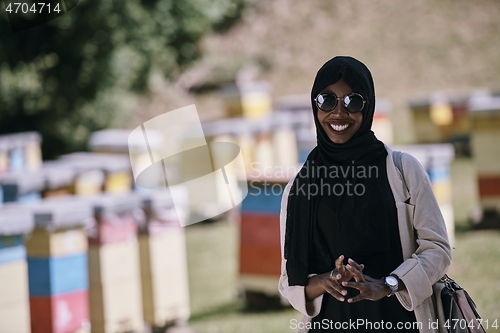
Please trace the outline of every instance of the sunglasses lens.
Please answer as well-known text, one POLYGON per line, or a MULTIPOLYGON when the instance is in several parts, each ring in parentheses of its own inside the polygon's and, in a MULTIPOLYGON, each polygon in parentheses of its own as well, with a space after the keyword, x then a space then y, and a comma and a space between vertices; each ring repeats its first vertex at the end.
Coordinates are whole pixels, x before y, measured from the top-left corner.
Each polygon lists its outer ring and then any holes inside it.
POLYGON ((344 104, 347 110, 350 112, 354 113, 359 112, 363 109, 364 105, 364 103, 363 99, 360 95, 354 94, 350 94, 352 95, 345 96, 344 99, 344 104))
POLYGON ((324 111, 330 111, 334 109, 336 107, 337 103, 337 98, 335 95, 327 94, 321 94, 317 97, 316 101, 318 108, 324 111))

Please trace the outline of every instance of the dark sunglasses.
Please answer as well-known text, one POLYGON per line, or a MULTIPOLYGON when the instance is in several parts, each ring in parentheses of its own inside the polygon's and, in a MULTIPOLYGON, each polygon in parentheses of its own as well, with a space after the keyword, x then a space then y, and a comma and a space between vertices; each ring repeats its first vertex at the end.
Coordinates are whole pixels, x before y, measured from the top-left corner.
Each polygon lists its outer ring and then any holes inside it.
POLYGON ((360 94, 354 93, 349 94, 342 97, 338 97, 332 93, 323 93, 318 95, 314 100, 318 109, 327 112, 331 111, 335 109, 339 100, 342 100, 343 105, 348 112, 352 113, 356 113, 362 111, 366 102, 366 100, 360 94))

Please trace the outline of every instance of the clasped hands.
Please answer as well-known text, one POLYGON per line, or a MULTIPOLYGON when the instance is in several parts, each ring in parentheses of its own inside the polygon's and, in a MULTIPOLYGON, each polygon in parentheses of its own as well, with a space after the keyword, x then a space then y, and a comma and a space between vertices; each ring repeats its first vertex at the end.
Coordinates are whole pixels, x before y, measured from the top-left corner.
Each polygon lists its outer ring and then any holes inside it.
POLYGON ((306 299, 311 300, 327 292, 339 301, 344 302, 347 291, 344 287, 354 288, 361 292, 354 297, 347 299, 347 302, 352 303, 364 300, 376 301, 386 296, 390 293, 390 288, 384 283, 383 279, 375 279, 363 274, 364 265, 356 263, 353 259, 348 259, 348 265, 343 265, 344 257, 342 254, 335 262, 335 268, 330 272, 313 276, 309 280, 308 284, 305 289, 306 299))

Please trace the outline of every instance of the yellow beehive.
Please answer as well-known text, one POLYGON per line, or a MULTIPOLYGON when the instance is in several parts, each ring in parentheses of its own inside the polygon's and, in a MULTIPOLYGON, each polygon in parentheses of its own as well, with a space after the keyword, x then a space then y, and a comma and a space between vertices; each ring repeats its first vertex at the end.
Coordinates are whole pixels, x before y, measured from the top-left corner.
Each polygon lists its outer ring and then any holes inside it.
POLYGON ((251 119, 259 119, 268 115, 269 115, 272 110, 272 101, 270 91, 270 86, 264 82, 249 82, 247 83, 228 86, 223 89, 223 93, 225 100, 227 117, 235 117, 242 116, 251 119))
POLYGON ((101 193, 104 180, 105 180, 104 171, 95 169, 80 173, 75 179, 72 192, 77 195, 86 196, 95 195, 101 193))
POLYGON ((83 229, 59 230, 54 232, 50 232, 45 229, 35 228, 25 243, 28 256, 31 257, 43 257, 64 256, 78 254, 87 252, 87 238, 83 229))
POLYGON ((88 254, 89 266, 89 291, 90 313, 92 332, 112 333, 139 330, 143 328, 140 271, 138 253, 138 244, 136 238, 126 241, 100 245, 90 245, 88 254))
POLYGON ((29 296, 28 293, 28 279, 27 264, 25 260, 21 260, 0 264, 0 332, 30 333, 30 328, 29 296))
POLYGON ((92 333, 114 333, 137 332, 143 329, 142 302, 141 303, 140 285, 139 276, 135 279, 124 279, 113 281, 106 283, 100 283, 90 282, 89 289, 90 313, 92 333))
POLYGON ((42 165, 41 171, 45 179, 45 187, 42 193, 43 198, 54 197, 66 196, 72 194, 74 178, 77 176, 76 170, 72 168, 66 163, 59 161, 45 161, 42 165))
POLYGON ((93 153, 83 152, 79 152, 62 156, 61 160, 74 165, 85 171, 80 174, 78 181, 75 186, 75 191, 79 194, 95 194, 102 191, 112 194, 123 194, 131 191, 132 183, 132 179, 130 161, 127 156, 119 154, 93 153))
POLYGON ((298 152, 297 141, 295 133, 291 125, 282 120, 277 128, 273 129, 272 134, 272 142, 274 154, 274 166, 282 166, 284 167, 291 166, 298 164, 298 152))
POLYGON ((417 143, 432 143, 447 142, 461 136, 468 136, 470 129, 470 120, 467 114, 467 103, 466 98, 449 96, 441 93, 436 93, 427 100, 414 101, 410 103, 411 112, 417 143))
POLYGON ((136 238, 131 240, 99 245, 90 245, 88 250, 89 270, 89 281, 92 282, 106 283, 123 279, 134 279, 139 276, 138 245, 136 238))
POLYGON ((169 323, 179 319, 183 319, 187 320, 190 314, 188 279, 186 260, 184 229, 177 227, 169 227, 162 233, 151 235, 139 235, 143 305, 144 317, 145 321, 156 327, 162 327, 169 323))
POLYGON ((104 186, 104 191, 108 193, 114 194, 118 194, 130 192, 132 185, 132 177, 130 171, 117 171, 119 172, 110 173, 107 175, 104 186))
POLYGON ((42 153, 40 144, 41 142, 41 137, 38 133, 34 132, 25 133, 25 156, 26 170, 31 171, 36 171, 41 167, 42 163, 42 153))
POLYGON ((1 174, 8 171, 9 167, 8 145, 8 141, 4 138, 0 138, 0 174, 1 174))

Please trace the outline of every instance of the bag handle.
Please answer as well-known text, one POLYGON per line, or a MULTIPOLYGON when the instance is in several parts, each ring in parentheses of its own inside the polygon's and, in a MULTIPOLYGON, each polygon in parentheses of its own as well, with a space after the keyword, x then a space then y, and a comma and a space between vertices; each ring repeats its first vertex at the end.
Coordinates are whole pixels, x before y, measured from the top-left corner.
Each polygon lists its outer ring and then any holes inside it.
POLYGON ((393 159, 395 167, 397 168, 401 175, 401 179, 403 184, 403 191, 407 197, 405 201, 406 204, 410 203, 411 195, 408 187, 406 183, 404 173, 402 161, 402 155, 403 155, 401 151, 393 151, 393 159))

